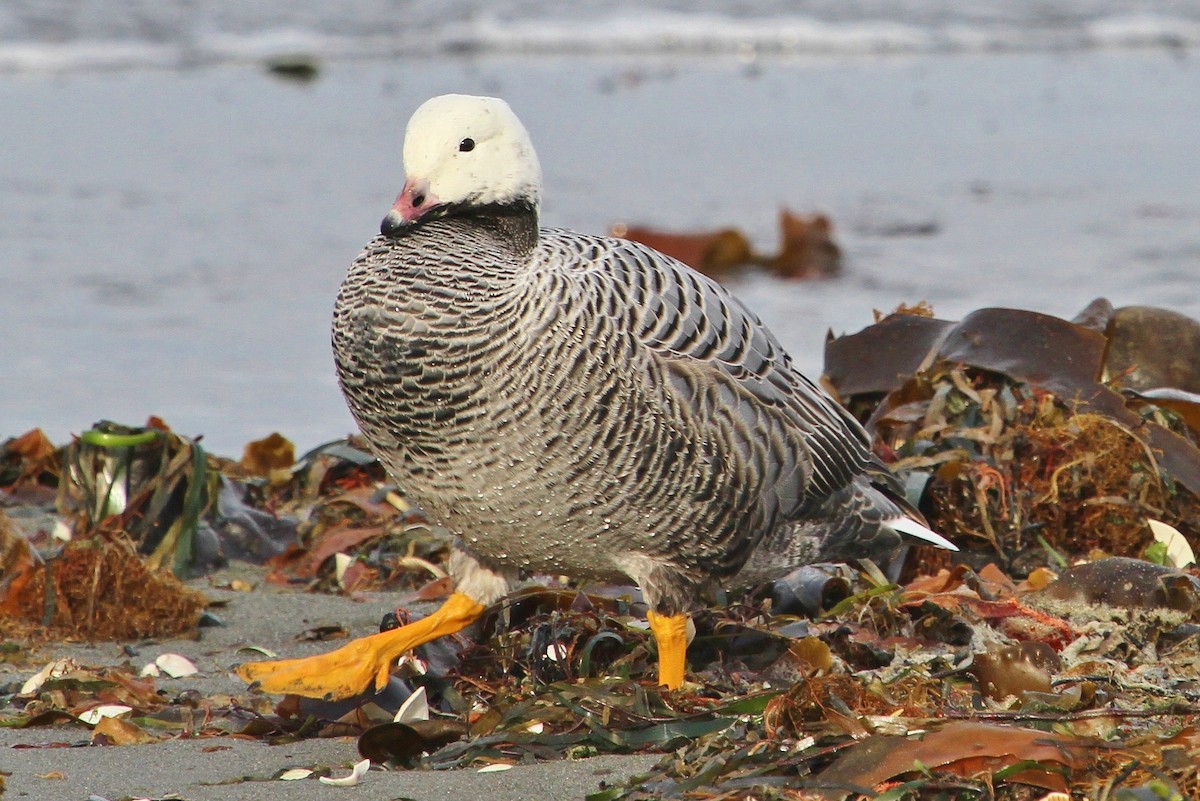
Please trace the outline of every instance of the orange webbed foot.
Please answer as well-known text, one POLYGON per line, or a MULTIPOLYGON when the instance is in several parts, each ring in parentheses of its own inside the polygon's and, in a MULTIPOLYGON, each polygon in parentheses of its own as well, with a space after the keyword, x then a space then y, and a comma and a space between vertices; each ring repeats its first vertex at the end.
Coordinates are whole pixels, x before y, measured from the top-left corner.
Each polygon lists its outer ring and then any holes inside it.
POLYGON ((392 666, 402 654, 422 644, 463 629, 483 613, 484 607, 464 594, 456 592, 428 617, 399 628, 356 639, 334 651, 306 658, 246 663, 236 666, 233 671, 245 681, 268 693, 291 694, 327 700, 340 700, 371 690, 377 691, 386 686, 392 666))

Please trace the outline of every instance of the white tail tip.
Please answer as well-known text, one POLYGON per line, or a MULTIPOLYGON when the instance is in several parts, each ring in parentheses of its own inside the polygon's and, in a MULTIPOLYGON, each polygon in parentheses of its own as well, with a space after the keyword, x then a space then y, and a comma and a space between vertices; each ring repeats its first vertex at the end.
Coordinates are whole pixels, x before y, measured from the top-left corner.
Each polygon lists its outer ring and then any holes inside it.
POLYGON ((922 540, 941 548, 952 551, 960 550, 951 542, 925 526, 907 517, 899 517, 885 521, 885 525, 897 532, 922 540))

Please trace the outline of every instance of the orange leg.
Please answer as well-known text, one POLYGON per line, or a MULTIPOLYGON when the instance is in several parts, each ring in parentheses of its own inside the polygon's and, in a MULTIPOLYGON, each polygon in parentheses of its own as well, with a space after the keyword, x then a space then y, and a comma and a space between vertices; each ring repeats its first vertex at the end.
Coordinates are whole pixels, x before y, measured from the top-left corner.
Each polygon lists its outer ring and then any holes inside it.
POLYGON ((484 607, 466 595, 456 592, 428 617, 396 629, 356 639, 336 651, 305 658, 240 664, 233 670, 239 677, 268 693, 292 694, 328 700, 344 699, 372 689, 378 691, 386 685, 392 667, 400 656, 415 647, 464 628, 482 615, 484 607))
POLYGON ((678 689, 684 682, 688 616, 684 614, 667 616, 658 614, 651 610, 647 614, 648 621, 657 645, 659 665, 659 684, 666 686, 670 690, 678 689))

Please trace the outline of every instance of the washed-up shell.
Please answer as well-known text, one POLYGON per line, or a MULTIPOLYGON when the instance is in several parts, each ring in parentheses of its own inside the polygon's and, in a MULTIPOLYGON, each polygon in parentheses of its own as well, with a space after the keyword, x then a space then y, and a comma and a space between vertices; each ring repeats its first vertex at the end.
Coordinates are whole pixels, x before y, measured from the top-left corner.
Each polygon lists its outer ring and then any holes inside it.
POLYGON ((513 766, 512 764, 504 763, 496 763, 488 765, 481 768, 476 772, 480 773, 492 773, 510 770, 513 766))
POLYGON ((109 704, 94 707, 79 715, 79 719, 83 722, 90 725, 97 725, 103 718, 110 717, 118 717, 132 711, 132 707, 118 704, 109 704))
POLYGON ((1183 568, 1196 563, 1196 556, 1191 546, 1183 535, 1175 528, 1158 520, 1148 519, 1147 522, 1156 541, 1166 545, 1167 555, 1171 565, 1177 568, 1183 568))
POLYGON ((56 520, 53 529, 51 533, 52 539, 64 542, 68 542, 72 539, 73 533, 72 527, 62 520, 56 520))
POLYGON ((354 765, 350 774, 344 777, 334 778, 323 776, 319 777, 320 782, 327 785, 347 787, 357 785, 370 768, 371 761, 368 759, 364 759, 354 765))
POLYGON ((38 692, 46 681, 66 675, 78 669, 78 665, 73 659, 63 658, 51 662, 46 665, 36 674, 28 679, 23 685, 19 694, 26 695, 38 692))
POLYGON ((421 686, 404 701, 392 721, 399 723, 428 720, 430 716, 430 711, 425 687, 421 686))
POLYGON ((348 554, 340 552, 334 555, 335 565, 335 576, 339 586, 345 590, 344 579, 347 570, 354 560, 354 558, 348 554))
POLYGON ((276 652, 264 647, 255 645, 243 645, 237 649, 237 653, 250 652, 250 653, 260 655, 266 658, 271 659, 276 658, 278 656, 276 652))
POLYGON ((310 777, 315 771, 305 768, 294 768, 285 770, 275 777, 282 781, 292 781, 304 779, 310 777))
POLYGON ((555 642, 547 646, 545 653, 546 658, 552 662, 558 663, 564 661, 568 657, 569 653, 567 646, 562 643, 555 642))
POLYGON ((164 653, 157 657, 154 664, 162 673, 172 678, 180 678, 192 675, 199 672, 195 664, 185 657, 175 653, 164 653))

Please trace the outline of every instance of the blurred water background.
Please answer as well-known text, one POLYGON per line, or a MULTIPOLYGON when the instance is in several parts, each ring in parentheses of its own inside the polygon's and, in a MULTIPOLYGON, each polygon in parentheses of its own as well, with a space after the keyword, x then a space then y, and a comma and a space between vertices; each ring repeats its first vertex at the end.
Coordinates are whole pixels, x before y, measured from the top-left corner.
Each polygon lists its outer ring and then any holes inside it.
POLYGON ((685 231, 738 226, 765 250, 773 249, 779 207, 829 213, 847 257, 844 277, 819 283, 785 283, 761 275, 740 279, 733 287, 771 324, 804 370, 819 373, 825 330, 854 331, 872 322, 871 311, 926 299, 951 320, 982 306, 1008 305, 1070 316, 1099 294, 1118 304, 1159 304, 1200 318, 1200 2, 935 2, 714 2, 466 2, 92 0, 5 0, 0 12, 0 438, 41 425, 56 442, 103 417, 136 424, 152 414, 234 456, 244 442, 278 429, 304 448, 353 430, 333 379, 327 321, 344 268, 374 231, 402 183, 400 148, 406 117, 426 97, 451 90, 507 97, 532 132, 546 176, 543 222, 599 233, 618 221, 685 231), (279 61, 316 67, 311 80, 284 79, 266 67, 279 61))

